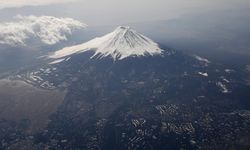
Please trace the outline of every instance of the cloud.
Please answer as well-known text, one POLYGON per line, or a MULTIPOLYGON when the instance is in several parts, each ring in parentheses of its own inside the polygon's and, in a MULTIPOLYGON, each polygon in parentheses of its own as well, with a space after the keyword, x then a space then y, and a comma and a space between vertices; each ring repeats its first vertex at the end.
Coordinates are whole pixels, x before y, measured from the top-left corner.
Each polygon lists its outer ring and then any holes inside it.
POLYGON ((84 24, 78 21, 71 18, 58 18, 50 16, 39 16, 41 17, 33 16, 23 16, 19 15, 15 17, 16 21, 14 22, 8 22, 0 23, 0 44, 5 44, 13 46, 27 45, 27 41, 37 39, 43 43, 49 45, 53 45, 61 41, 63 41, 67 40, 67 35, 73 34, 71 33, 76 30, 84 29, 87 25, 84 24))
POLYGON ((68 3, 77 1, 79 0, 0 0, 0 9, 7 8, 17 7, 30 6, 49 5, 52 4, 64 3, 68 3))

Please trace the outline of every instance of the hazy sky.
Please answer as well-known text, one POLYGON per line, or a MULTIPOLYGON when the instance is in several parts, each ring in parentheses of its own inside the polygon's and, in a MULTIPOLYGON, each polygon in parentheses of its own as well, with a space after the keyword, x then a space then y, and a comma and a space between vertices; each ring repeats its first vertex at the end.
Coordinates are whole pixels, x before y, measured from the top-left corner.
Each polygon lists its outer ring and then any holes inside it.
POLYGON ((62 3, 66 3, 76 1, 78 0, 0 0, 0 9, 7 8, 19 7, 28 6, 33 6, 46 5, 55 4, 62 3))
POLYGON ((26 15, 47 15, 61 17, 71 17, 77 19, 86 23, 90 25, 101 25, 124 24, 132 22, 140 22, 156 20, 164 20, 177 18, 184 15, 195 13, 221 11, 225 12, 237 9, 239 10, 244 9, 250 9, 250 0, 0 0, 0 20, 7 20, 13 16, 17 14, 26 15))

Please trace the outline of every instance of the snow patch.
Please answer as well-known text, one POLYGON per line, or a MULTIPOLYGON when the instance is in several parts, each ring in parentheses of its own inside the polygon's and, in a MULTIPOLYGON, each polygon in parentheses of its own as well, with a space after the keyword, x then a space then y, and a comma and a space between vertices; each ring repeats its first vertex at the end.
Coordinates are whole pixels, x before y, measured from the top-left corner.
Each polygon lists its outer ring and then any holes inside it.
POLYGON ((225 69, 226 74, 227 73, 232 73, 236 71, 232 69, 231 69, 225 69))
POLYGON ((208 77, 208 73, 198 72, 198 74, 203 76, 208 77))
POLYGON ((221 77, 220 77, 224 82, 229 83, 231 82, 223 76, 221 77))
POLYGON ((202 62, 209 63, 211 62, 209 60, 196 55, 193 56, 198 60, 202 62))
POLYGON ((68 61, 72 58, 70 57, 66 59, 64 60, 67 61, 68 61))
POLYGON ((64 61, 66 59, 58 59, 54 61, 49 63, 51 65, 59 63, 64 61))
POLYGON ((217 82, 216 85, 221 89, 222 93, 229 93, 231 92, 227 89, 226 85, 225 85, 221 82, 217 82))

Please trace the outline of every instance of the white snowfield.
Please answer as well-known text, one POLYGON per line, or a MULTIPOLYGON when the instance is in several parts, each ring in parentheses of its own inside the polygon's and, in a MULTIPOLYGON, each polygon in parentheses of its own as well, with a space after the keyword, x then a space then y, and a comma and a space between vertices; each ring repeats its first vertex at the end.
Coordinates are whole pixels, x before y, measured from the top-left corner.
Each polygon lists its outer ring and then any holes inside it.
POLYGON ((51 55, 50 54, 49 58, 58 59, 68 57, 74 54, 76 54, 88 51, 94 51, 95 53, 91 58, 95 57, 101 58, 105 57, 110 56, 115 60, 121 60, 128 57, 133 56, 142 56, 149 55, 154 56, 152 55, 162 54, 163 50, 159 47, 159 45, 147 37, 137 32, 129 27, 123 27, 121 26, 117 28, 112 32, 102 37, 96 38, 85 43, 78 45, 70 47, 67 47, 57 51, 51 55))

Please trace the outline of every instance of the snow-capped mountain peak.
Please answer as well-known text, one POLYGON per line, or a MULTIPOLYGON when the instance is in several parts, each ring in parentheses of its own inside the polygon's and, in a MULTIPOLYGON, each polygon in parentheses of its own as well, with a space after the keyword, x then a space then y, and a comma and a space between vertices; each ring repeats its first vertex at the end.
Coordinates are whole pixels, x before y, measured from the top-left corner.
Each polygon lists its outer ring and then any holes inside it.
POLYGON ((102 58, 107 56, 111 56, 114 60, 119 60, 132 56, 139 56, 152 55, 161 54, 163 51, 157 44, 147 37, 128 27, 127 27, 122 26, 118 27, 112 32, 102 37, 96 38, 88 42, 78 45, 70 47, 67 47, 61 50, 57 51, 53 54, 48 57, 53 58, 57 58, 55 59, 67 57, 74 54, 79 53, 85 52, 90 50, 95 52, 95 54, 91 58, 95 57, 102 58))

